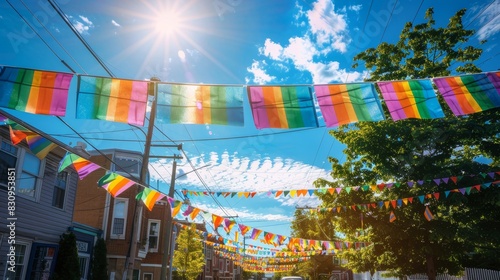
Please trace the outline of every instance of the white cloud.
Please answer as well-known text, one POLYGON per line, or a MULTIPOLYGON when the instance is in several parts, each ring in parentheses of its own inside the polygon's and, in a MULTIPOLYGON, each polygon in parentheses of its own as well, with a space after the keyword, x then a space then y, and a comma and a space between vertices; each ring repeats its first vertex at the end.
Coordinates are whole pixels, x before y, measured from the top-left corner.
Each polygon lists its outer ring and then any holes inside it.
POLYGON ((500 31, 500 17, 498 16, 500 13, 500 1, 495 1, 484 11, 479 19, 480 28, 477 32, 478 38, 479 40, 483 40, 487 39, 495 34, 500 31))
POLYGON ((313 9, 307 12, 307 16, 310 24, 312 34, 316 36, 316 40, 319 45, 327 45, 332 44, 333 49, 342 52, 346 52, 346 43, 349 41, 346 39, 347 25, 345 15, 336 13, 334 9, 334 6, 331 0, 319 0, 313 4, 313 9))
MULTIPOLYGON (((227 152, 220 153, 212 152, 210 154, 190 158, 191 162, 198 171, 193 173, 191 166, 186 162, 182 162, 178 164, 178 174, 186 174, 179 178, 179 185, 190 186, 199 190, 203 189, 203 185, 198 176, 199 175, 205 183, 211 187, 213 191, 257 191, 259 196, 267 196, 267 191, 301 189, 313 188, 313 181, 320 177, 329 177, 328 172, 322 169, 301 162, 279 157, 274 158, 264 157, 257 159, 251 159, 245 156, 240 156, 236 153, 230 154, 227 152)), ((161 179, 170 178, 171 166, 172 165, 163 159, 151 163, 150 172, 151 178, 156 180, 161 179), (165 173, 160 176, 157 172, 165 173)))
MULTIPOLYGON (((254 74, 255 78, 254 81, 260 84, 266 83, 276 78, 267 74, 270 68, 281 72, 285 69, 295 68, 297 70, 310 73, 313 83, 346 82, 350 82, 362 80, 366 76, 366 72, 349 71, 340 67, 339 62, 331 60, 331 57, 336 54, 345 52, 350 39, 349 39, 346 19, 346 15, 335 11, 334 6, 331 0, 318 0, 311 5, 312 9, 307 11, 296 1, 296 8, 298 11, 295 15, 294 20, 299 23, 306 17, 309 29, 303 32, 303 34, 289 38, 288 44, 281 44, 273 41, 272 38, 266 38, 263 46, 259 47, 259 54, 274 62, 267 64, 254 61, 251 67, 246 69, 250 72, 254 74)), ((362 7, 361 5, 352 5, 343 9, 358 12, 362 7)))
POLYGON ((278 61, 282 59, 283 51, 283 47, 280 45, 271 41, 271 39, 267 38, 264 43, 264 47, 259 48, 259 53, 269 57, 274 60, 278 60, 278 61))
MULTIPOLYGON (((88 33, 89 29, 94 27, 93 23, 86 17, 81 15, 79 15, 79 17, 81 20, 81 21, 73 19, 73 25, 78 32, 82 34, 87 33, 88 33)), ((72 18, 71 16, 70 18, 72 18)))
POLYGON ((362 5, 352 5, 348 7, 348 9, 353 11, 358 12, 362 9, 362 5))
POLYGON ((111 22, 114 26, 119 27, 121 27, 121 25, 114 20, 111 20, 111 22))
POLYGON ((254 77, 252 81, 257 84, 264 84, 269 82, 275 79, 277 77, 267 74, 265 69, 263 68, 266 64, 265 61, 258 61, 254 60, 254 61, 251 66, 252 67, 247 68, 247 71, 251 73, 254 77))

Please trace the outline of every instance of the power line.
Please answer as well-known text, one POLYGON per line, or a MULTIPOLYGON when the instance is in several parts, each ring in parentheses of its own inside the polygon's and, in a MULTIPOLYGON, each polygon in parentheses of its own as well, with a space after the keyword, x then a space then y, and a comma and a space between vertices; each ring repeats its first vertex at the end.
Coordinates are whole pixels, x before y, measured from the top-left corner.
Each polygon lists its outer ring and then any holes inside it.
POLYGON ((52 0, 48 0, 49 3, 58 14, 64 21, 77 37, 83 44, 85 47, 107 73, 112 77, 114 77, 114 76, 110 69, 106 66, 102 60, 95 52, 81 35, 71 23, 67 17, 62 11, 58 5, 52 0))

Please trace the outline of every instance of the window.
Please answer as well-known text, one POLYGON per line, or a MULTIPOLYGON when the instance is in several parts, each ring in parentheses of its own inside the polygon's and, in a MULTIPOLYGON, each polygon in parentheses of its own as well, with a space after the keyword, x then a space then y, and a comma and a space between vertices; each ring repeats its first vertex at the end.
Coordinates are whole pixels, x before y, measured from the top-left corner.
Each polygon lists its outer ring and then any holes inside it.
POLYGON ((135 176, 139 178, 140 177, 140 173, 142 166, 141 167, 142 163, 140 156, 124 155, 116 154, 114 157, 115 168, 115 172, 127 177, 131 175, 135 176))
POLYGON ((0 184, 3 188, 7 186, 8 178, 8 169, 11 168, 15 168, 17 160, 18 148, 4 141, 1 141, 0 152, 0 184))
POLYGON ((120 198, 115 198, 114 203, 113 211, 112 228, 110 237, 116 239, 125 239, 126 221, 128 206, 128 199, 120 198))
POLYGON ((12 145, 5 141, 1 141, 0 154, 0 186, 5 187, 8 181, 7 172, 8 168, 16 168, 18 174, 16 174, 18 182, 16 182, 17 193, 21 195, 27 196, 32 198, 36 198, 37 192, 41 183, 41 179, 43 171, 43 162, 34 155, 26 150, 12 145))
POLYGON ((159 237, 160 227, 160 221, 158 220, 149 220, 148 223, 148 244, 149 252, 158 252, 159 237))
POLYGON ((144 273, 143 276, 143 280, 153 280, 153 273, 144 273))
POLYGON ((66 187, 68 179, 68 173, 64 171, 57 173, 56 180, 56 182, 54 188, 53 196, 52 205, 58 208, 62 209, 64 208, 64 204, 66 191, 66 187))
POLYGON ((4 279, 19 280, 25 279, 25 276, 27 264, 29 257, 29 256, 25 254, 28 252, 29 246, 28 244, 22 244, 16 240, 15 253, 15 259, 16 263, 15 268, 15 272, 10 271, 6 268, 10 267, 8 265, 4 266, 6 267, 4 279))
POLYGON ((22 159, 22 172, 20 176, 21 183, 17 185, 18 192, 24 195, 29 196, 35 198, 37 189, 37 187, 40 183, 41 172, 42 168, 41 169, 42 164, 41 160, 34 155, 23 150, 24 157, 22 159))
POLYGON ((88 273, 90 261, 90 256, 89 254, 85 254, 79 253, 78 260, 79 258, 80 277, 80 279, 87 279, 88 275, 87 275, 88 273))

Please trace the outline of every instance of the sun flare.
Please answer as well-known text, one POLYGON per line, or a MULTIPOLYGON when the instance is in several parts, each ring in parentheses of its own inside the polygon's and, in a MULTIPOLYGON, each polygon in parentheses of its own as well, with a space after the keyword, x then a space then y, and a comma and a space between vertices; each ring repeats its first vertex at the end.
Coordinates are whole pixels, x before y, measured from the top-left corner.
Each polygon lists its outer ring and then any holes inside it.
POLYGON ((155 31, 159 34, 166 35, 168 36, 173 34, 179 32, 182 26, 182 19, 178 12, 172 11, 168 11, 158 15, 155 21, 155 31))

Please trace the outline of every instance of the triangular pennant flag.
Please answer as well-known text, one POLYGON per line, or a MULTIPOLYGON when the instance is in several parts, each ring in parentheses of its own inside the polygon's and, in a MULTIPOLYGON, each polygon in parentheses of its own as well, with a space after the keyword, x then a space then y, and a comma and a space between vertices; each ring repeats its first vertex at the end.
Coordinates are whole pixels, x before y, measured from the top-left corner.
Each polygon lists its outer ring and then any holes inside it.
POLYGON ((449 178, 441 178, 442 181, 446 184, 448 184, 449 180, 449 178))
POLYGON ((437 184, 435 185, 439 185, 441 183, 441 179, 437 178, 439 179, 434 179, 433 181, 437 184))
POLYGON ((45 158, 49 152, 58 147, 58 145, 39 135, 27 135, 26 139, 28 143, 30 150, 41 160, 45 158))
POLYGON ((212 221, 214 228, 215 229, 216 229, 221 225, 224 220, 224 218, 220 216, 213 214, 212 215, 212 221))
POLYGON ((109 173, 105 175, 97 182, 99 186, 104 188, 105 189, 114 197, 118 196, 120 194, 126 190, 130 187, 136 183, 118 174, 114 173, 109 173))
POLYGON ((393 210, 392 212, 391 210, 389 220, 391 223, 395 221, 396 219, 396 217, 393 210))
POLYGON ((239 229, 242 235, 245 236, 246 234, 250 229, 250 227, 242 224, 238 224, 239 229))
POLYGON ((86 176, 98 169, 101 168, 100 166, 74 154, 71 153, 67 153, 61 161, 58 169, 58 173, 64 170, 69 166, 71 165, 78 174, 80 180, 84 179, 86 176))
POLYGON ((156 202, 166 196, 166 195, 159 192, 153 189, 146 187, 145 187, 143 191, 138 194, 136 198, 140 198, 151 212, 156 202))
POLYGON ((424 217, 429 221, 431 221, 434 217, 428 206, 426 206, 426 208, 424 212, 424 217))

